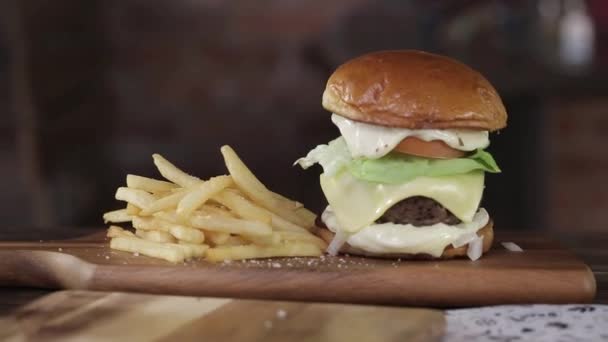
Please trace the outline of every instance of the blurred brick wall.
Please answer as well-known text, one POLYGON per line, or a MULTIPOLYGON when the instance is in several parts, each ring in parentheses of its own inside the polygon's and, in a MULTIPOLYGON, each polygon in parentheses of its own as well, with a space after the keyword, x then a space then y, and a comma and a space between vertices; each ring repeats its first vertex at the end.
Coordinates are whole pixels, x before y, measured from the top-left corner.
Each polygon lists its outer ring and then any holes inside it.
MULTIPOLYGON (((0 4, 0 190, 0 221, 7 225, 16 225, 26 217, 30 204, 25 182, 22 176, 16 145, 17 135, 17 118, 13 109, 12 72, 12 51, 11 46, 13 42, 11 35, 12 29, 9 16, 14 12, 8 10, 8 6, 0 4)), ((25 218, 28 223, 29 218, 25 218)))
POLYGON ((548 129, 546 139, 548 167, 547 189, 548 195, 547 217, 550 226, 564 231, 577 230, 606 230, 606 215, 608 208, 608 187, 606 179, 608 175, 608 99, 594 96, 581 96, 577 98, 567 99, 559 98, 549 102, 546 108, 548 129))
POLYGON ((112 111, 100 72, 105 69, 103 42, 97 31, 99 27, 97 2, 67 0, 58 2, 30 1, 0 4, 2 19, 0 34, 0 53, 3 58, 0 64, 8 72, 0 74, 2 104, 6 103, 6 110, 0 127, 7 127, 11 131, 0 138, 9 142, 2 145, 1 155, 7 157, 2 162, 2 190, 0 194, 2 221, 11 226, 21 226, 35 224, 80 224, 84 217, 98 216, 98 209, 93 209, 99 189, 108 187, 102 168, 112 168, 104 159, 100 146, 104 136, 104 126, 108 121, 104 114, 112 111))

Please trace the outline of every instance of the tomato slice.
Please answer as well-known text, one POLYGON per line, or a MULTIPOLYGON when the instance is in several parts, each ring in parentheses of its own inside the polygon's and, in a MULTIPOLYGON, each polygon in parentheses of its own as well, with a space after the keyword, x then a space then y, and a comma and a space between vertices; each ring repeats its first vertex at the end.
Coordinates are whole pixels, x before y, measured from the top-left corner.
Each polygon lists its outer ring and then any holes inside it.
POLYGON ((426 141, 413 137, 407 137, 400 142, 394 149, 394 151, 407 154, 424 157, 431 158, 445 159, 458 158, 464 156, 467 152, 455 149, 449 146, 442 141, 438 140, 426 141))

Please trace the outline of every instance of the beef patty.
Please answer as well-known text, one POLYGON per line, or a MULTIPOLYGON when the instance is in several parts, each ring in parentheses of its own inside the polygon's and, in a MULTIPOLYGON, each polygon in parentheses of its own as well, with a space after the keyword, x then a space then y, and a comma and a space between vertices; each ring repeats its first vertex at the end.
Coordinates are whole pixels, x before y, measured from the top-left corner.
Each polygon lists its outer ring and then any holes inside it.
POLYGON ((427 226, 439 223, 443 223, 449 225, 454 225, 462 222, 448 210, 439 203, 430 198, 418 196, 408 198, 397 203, 388 209, 376 222, 379 223, 385 223, 389 222, 399 224, 411 224, 415 226, 427 226))

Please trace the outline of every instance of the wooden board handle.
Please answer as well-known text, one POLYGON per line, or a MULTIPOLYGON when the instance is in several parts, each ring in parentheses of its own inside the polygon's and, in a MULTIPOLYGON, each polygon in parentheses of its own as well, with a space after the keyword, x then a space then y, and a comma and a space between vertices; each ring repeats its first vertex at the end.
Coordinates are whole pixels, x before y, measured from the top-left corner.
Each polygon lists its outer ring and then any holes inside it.
POLYGON ((14 250, 10 251, 0 251, 0 269, 4 270, 0 275, 0 286, 28 286, 42 288, 52 288, 85 289, 93 276, 96 266, 71 255, 56 252, 44 251, 35 251, 14 250))

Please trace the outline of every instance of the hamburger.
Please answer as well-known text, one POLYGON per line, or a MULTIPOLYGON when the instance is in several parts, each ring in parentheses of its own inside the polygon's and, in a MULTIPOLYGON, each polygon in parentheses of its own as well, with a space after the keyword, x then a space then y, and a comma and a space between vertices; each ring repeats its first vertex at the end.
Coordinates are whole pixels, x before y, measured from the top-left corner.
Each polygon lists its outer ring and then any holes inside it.
POLYGON ((319 235, 329 243, 328 253, 334 255, 339 252, 376 257, 415 259, 444 259, 467 256, 474 261, 490 249, 493 238, 493 223, 487 211, 480 207, 484 186, 485 173, 497 173, 501 171, 487 149, 489 145, 489 133, 506 127, 506 110, 496 90, 482 75, 464 64, 444 56, 413 50, 372 52, 351 60, 340 66, 329 78, 322 99, 322 106, 332 114, 331 119, 341 133, 337 139, 317 147, 295 162, 305 169, 317 163, 324 169, 319 182, 329 205, 321 215, 319 235))

